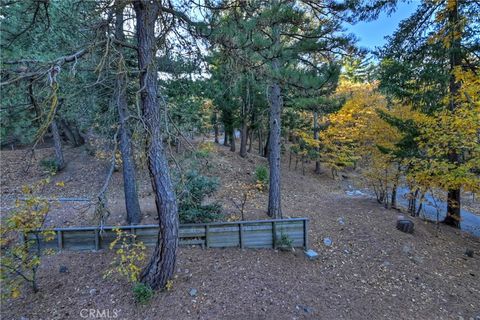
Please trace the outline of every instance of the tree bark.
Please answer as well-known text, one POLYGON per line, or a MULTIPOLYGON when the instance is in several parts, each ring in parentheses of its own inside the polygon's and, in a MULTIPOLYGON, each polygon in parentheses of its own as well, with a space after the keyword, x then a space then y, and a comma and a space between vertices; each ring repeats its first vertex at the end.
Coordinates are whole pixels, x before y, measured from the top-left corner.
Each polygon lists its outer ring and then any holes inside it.
POLYGON ((267 139, 264 146, 263 145, 262 155, 263 157, 268 158, 269 156, 269 152, 270 136, 270 127, 269 130, 267 133, 267 139))
POLYGON ((246 121, 244 120, 242 124, 241 132, 240 151, 240 156, 244 158, 247 156, 247 149, 248 131, 248 127, 246 121))
POLYGON ((219 132, 218 119, 218 115, 216 110, 214 113, 214 142, 218 144, 219 142, 219 132))
POLYGON ((228 142, 228 135, 229 137, 228 131, 226 126, 224 126, 224 137, 223 144, 224 146, 228 146, 229 145, 228 142))
POLYGON ((248 130, 249 134, 249 140, 247 153, 248 151, 249 153, 252 151, 253 137, 253 129, 251 128, 248 130))
POLYGON ((57 171, 61 171, 65 166, 64 158, 63 153, 61 141, 61 137, 60 137, 56 121, 55 119, 52 119, 50 126, 51 131, 54 143, 55 156, 55 160, 57 168, 57 171))
MULTIPOLYGON (((269 86, 269 102, 270 106, 269 121, 269 130, 270 130, 268 142, 268 157, 270 172, 269 181, 268 215, 273 218, 282 218, 281 205, 281 144, 281 116, 282 102, 281 89, 279 83, 275 81, 269 86)), ((272 69, 276 71, 280 68, 278 59, 274 59, 272 62, 272 69)))
POLYGON ((60 125, 61 130, 69 142, 73 147, 77 147, 77 143, 73 134, 73 133, 66 123, 63 119, 60 119, 58 123, 59 127, 60 125))
POLYGON ((258 154, 261 156, 263 156, 263 146, 262 131, 260 127, 257 129, 258 137, 258 154))
POLYGON ((230 150, 231 152, 235 152, 236 151, 236 147, 235 140, 236 140, 235 133, 235 129, 233 129, 235 128, 231 129, 230 136, 230 150))
MULTIPOLYGON (((125 71, 119 68, 117 75, 114 92, 116 100, 116 104, 120 127, 119 130, 119 143, 122 159, 123 172, 124 192, 126 210, 127 214, 126 219, 128 224, 139 224, 142 218, 136 184, 136 180, 135 165, 132 153, 131 136, 127 124, 128 105, 126 92, 127 82, 125 71)), ((115 15, 115 38, 120 41, 124 42, 123 17, 124 6, 117 5, 115 15)), ((118 45, 117 49, 120 56, 120 63, 123 63, 122 47, 118 45)))
POLYGON ((178 230, 179 226, 177 201, 170 176, 170 170, 164 149, 160 124, 160 110, 157 97, 157 69, 155 63, 156 44, 155 33, 155 22, 160 11, 161 3, 157 1, 137 0, 132 3, 136 14, 136 30, 138 45, 138 61, 140 73, 141 103, 143 117, 150 135, 147 145, 148 165, 152 186, 154 191, 159 223, 159 231, 157 243, 149 262, 140 275, 140 281, 155 289, 163 288, 172 277, 174 273, 178 243, 178 230))
MULTIPOLYGON (((319 136, 318 119, 318 113, 319 112, 315 111, 313 113, 313 130, 314 140, 319 140, 319 136)), ((320 161, 317 159, 315 162, 315 172, 316 174, 320 174, 321 172, 320 165, 320 161)), ((316 147, 317 154, 317 158, 319 155, 319 147, 316 147)))
POLYGON ((32 79, 30 79, 29 82, 28 88, 28 92, 30 99, 30 101, 35 111, 36 117, 36 122, 37 126, 41 127, 41 109, 36 100, 34 95, 33 88, 33 83, 34 83, 32 79))
MULTIPOLYGON (((451 45, 449 49, 450 75, 449 91, 450 99, 450 111, 454 112, 458 105, 457 98, 461 85, 461 84, 455 77, 454 72, 456 68, 461 66, 462 61, 461 56, 461 36, 462 34, 459 21, 458 5, 458 1, 448 1, 448 21, 450 28, 451 45)), ((447 214, 443 222, 448 225, 460 227, 461 213, 461 189, 449 189, 447 197, 447 214)), ((448 161, 454 164, 458 164, 460 160, 459 155, 456 150, 450 150, 448 161)))
POLYGON ((395 183, 392 188, 391 199, 390 204, 391 208, 396 209, 397 207, 397 186, 395 183))
POLYGON ((80 132, 80 131, 77 126, 77 125, 73 124, 75 125, 71 125, 71 129, 74 136, 75 140, 77 144, 77 146, 83 145, 85 142, 85 140, 80 132))

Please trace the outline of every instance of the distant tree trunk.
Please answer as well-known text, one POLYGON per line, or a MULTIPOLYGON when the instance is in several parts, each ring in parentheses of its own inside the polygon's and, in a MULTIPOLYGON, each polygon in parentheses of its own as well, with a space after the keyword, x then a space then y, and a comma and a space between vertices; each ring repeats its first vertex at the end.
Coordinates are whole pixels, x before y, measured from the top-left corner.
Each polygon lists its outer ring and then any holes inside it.
POLYGON ((35 98, 33 90, 33 86, 34 82, 32 78, 31 80, 30 78, 28 88, 28 92, 30 99, 30 101, 35 111, 36 119, 35 117, 36 122, 39 127, 41 126, 41 111, 40 107, 37 102, 35 98))
POLYGON ((179 226, 177 201, 170 176, 170 171, 164 148, 160 125, 160 110, 157 95, 157 68, 155 64, 156 43, 155 32, 155 23, 161 7, 161 1, 136 0, 132 3, 136 14, 136 30, 138 45, 138 62, 140 73, 140 79, 142 115, 146 124, 150 136, 147 144, 148 166, 153 190, 155 194, 155 199, 159 221, 159 231, 157 243, 149 262, 140 275, 140 281, 155 289, 164 288, 167 282, 174 274, 178 241, 178 230, 179 226))
POLYGON ((241 131, 240 152, 240 156, 244 158, 247 156, 247 147, 248 131, 248 127, 246 122, 244 119, 244 123, 243 121, 241 131))
POLYGON ((224 138, 223 145, 225 146, 229 146, 228 139, 229 134, 228 133, 227 129, 224 125, 224 138))
POLYGON ((235 152, 236 150, 235 139, 236 141, 235 136, 235 129, 232 129, 230 133, 230 150, 231 152, 235 152))
POLYGON ((392 188, 391 199, 391 208, 397 209, 397 186, 395 183, 392 188))
POLYGON ((83 138, 81 133, 76 125, 72 125, 71 123, 67 122, 67 124, 71 130, 72 134, 73 133, 75 141, 77 146, 83 145, 85 143, 85 139, 83 138))
POLYGON ((53 119, 50 125, 50 127, 54 143, 55 156, 55 160, 58 172, 59 171, 61 171, 65 166, 64 158, 63 153, 61 141, 61 137, 60 137, 56 121, 57 120, 53 119))
MULTIPOLYGON (((319 138, 318 118, 318 112, 316 111, 314 111, 313 116, 313 126, 314 140, 318 140, 319 138)), ((316 174, 320 174, 321 172, 320 165, 320 161, 317 159, 315 162, 315 172, 316 174)), ((317 154, 317 158, 319 155, 319 147, 316 147, 317 154)))
MULTIPOLYGON (((450 74, 449 93, 450 97, 450 111, 454 112, 458 104, 457 100, 461 84, 456 78, 454 72, 456 68, 462 66, 461 49, 461 42, 462 32, 459 20, 458 5, 458 1, 448 1, 448 24, 451 29, 450 32, 451 41, 449 50, 450 74)), ((461 193, 460 189, 449 189, 447 197, 447 213, 443 222, 448 225, 460 227, 461 213, 461 193)), ((456 150, 450 150, 449 158, 449 162, 455 164, 461 160, 456 150)))
POLYGON ((409 194, 409 200, 408 211, 411 215, 412 216, 416 216, 416 214, 417 206, 416 206, 419 189, 416 189, 414 193, 412 193, 410 189, 409 194))
MULTIPOLYGON (((85 140, 80 133, 76 126, 73 125, 68 121, 64 119, 59 119, 57 125, 60 126, 61 131, 63 132, 67 139, 73 147, 77 147, 83 145, 85 142, 85 140)), ((59 107, 62 103, 63 105, 64 100, 63 99, 59 99, 59 107)))
POLYGON ((258 154, 261 156, 263 156, 263 140, 262 129, 260 128, 259 127, 257 131, 258 135, 258 154))
POLYGON ((253 129, 250 128, 248 131, 249 133, 249 141, 247 153, 248 152, 250 153, 252 151, 253 137, 253 129))
POLYGON ((267 139, 264 146, 263 145, 262 156, 268 158, 270 152, 269 148, 270 142, 270 128, 267 135, 267 139))
POLYGON ((214 142, 218 144, 219 142, 219 132, 218 119, 218 115, 216 110, 214 113, 214 142))
POLYGON ((59 125, 61 130, 67 139, 70 144, 74 147, 78 146, 74 136, 72 131, 71 130, 62 118, 58 121, 58 125, 59 125))
MULTIPOLYGON (((269 178, 269 188, 268 211, 268 216, 275 218, 282 218, 281 203, 281 144, 281 116, 282 102, 281 89, 279 83, 275 81, 269 86, 269 102, 270 106, 269 119, 269 130, 270 132, 268 142, 268 158, 270 171, 269 178)), ((280 67, 278 59, 273 59, 272 64, 272 69, 277 72, 280 67)))
MULTIPOLYGON (((127 214, 126 219, 128 224, 139 224, 142 217, 138 197, 136 182, 135 166, 132 154, 131 139, 127 123, 128 106, 126 88, 127 86, 126 71, 119 68, 117 75, 114 92, 120 127, 119 132, 119 142, 122 159, 125 203, 127 214)), ((120 41, 124 42, 123 17, 124 6, 117 5, 115 15, 115 37, 120 41)), ((120 54, 119 63, 124 63, 123 58, 122 49, 119 45, 118 49, 120 54)))

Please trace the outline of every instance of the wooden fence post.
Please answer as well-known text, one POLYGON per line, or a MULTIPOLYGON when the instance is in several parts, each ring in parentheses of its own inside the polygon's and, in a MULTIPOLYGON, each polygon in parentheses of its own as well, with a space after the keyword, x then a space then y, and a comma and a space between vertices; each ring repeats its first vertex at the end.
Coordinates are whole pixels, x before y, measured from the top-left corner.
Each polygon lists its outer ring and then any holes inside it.
POLYGON ((59 250, 62 250, 63 248, 63 235, 62 231, 58 230, 60 231, 57 231, 57 245, 59 250))
POLYGON ((95 229, 95 251, 98 251, 100 247, 100 246, 99 230, 95 229))
POLYGON ((276 248, 277 239, 276 230, 276 223, 274 220, 272 223, 272 239, 273 243, 272 246, 275 250, 276 248))
POLYGON ((131 240, 132 238, 132 243, 135 243, 136 241, 136 231, 134 230, 136 230, 133 226, 130 230, 130 231, 132 235, 131 240))
POLYGON ((304 249, 307 250, 308 250, 308 219, 305 219, 303 222, 304 238, 304 249))
POLYGON ((241 223, 239 223, 239 240, 240 248, 242 249, 244 248, 243 233, 243 224, 241 223))
POLYGON ((208 249, 209 247, 209 226, 207 225, 205 225, 205 244, 208 249))

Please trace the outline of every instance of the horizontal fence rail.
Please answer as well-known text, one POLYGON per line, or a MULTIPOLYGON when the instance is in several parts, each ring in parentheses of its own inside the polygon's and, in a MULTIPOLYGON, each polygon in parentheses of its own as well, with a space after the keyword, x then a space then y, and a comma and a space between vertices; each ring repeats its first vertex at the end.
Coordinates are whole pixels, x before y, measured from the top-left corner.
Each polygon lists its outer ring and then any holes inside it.
MULTIPOLYGON (((203 247, 212 248, 238 247, 243 248, 275 248, 283 244, 282 237, 290 242, 292 247, 302 247, 308 250, 308 218, 292 218, 288 219, 223 222, 188 224, 181 224, 179 232, 180 245, 199 245, 203 247)), ((130 226, 78 227, 58 228, 51 229, 55 234, 53 240, 47 240, 38 233, 30 233, 26 238, 30 240, 39 240, 42 249, 72 250, 77 251, 108 249, 110 244, 115 240, 116 236, 115 230, 118 229, 136 235, 135 241, 141 241, 147 246, 154 246, 158 239, 159 225, 132 225, 130 226)))

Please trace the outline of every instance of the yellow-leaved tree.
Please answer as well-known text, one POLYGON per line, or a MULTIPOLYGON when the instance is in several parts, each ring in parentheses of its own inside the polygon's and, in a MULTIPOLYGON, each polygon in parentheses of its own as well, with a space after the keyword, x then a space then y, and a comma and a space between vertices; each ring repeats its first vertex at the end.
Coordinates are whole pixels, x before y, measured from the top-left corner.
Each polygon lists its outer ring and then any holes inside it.
POLYGON ((344 96, 346 101, 342 108, 337 112, 329 116, 327 120, 328 125, 327 129, 321 132, 322 158, 326 165, 331 168, 333 176, 340 168, 353 167, 358 169, 365 184, 375 192, 378 201, 388 206, 396 206, 396 191, 403 167, 397 155, 397 145, 403 137, 403 133, 399 129, 386 122, 382 114, 405 120, 413 118, 415 114, 409 106, 405 106, 397 102, 388 102, 385 96, 378 91, 376 82, 368 83, 353 83, 343 79, 335 94, 344 96))
POLYGON ((460 190, 469 191, 476 193, 480 191, 480 77, 470 70, 464 70, 457 68, 454 73, 456 78, 461 84, 456 100, 456 109, 444 109, 430 115, 417 113, 415 121, 420 133, 417 139, 419 147, 422 151, 424 156, 420 158, 407 159, 408 164, 411 168, 408 173, 408 178, 424 189, 460 190), (452 152, 457 157, 457 161, 451 161, 452 152))
POLYGON ((25 285, 30 285, 34 292, 38 292, 37 271, 41 263, 42 255, 50 253, 50 251, 44 250, 41 245, 42 239, 47 241, 53 239, 56 234, 52 231, 41 229, 44 225, 45 220, 50 208, 49 201, 36 195, 36 192, 50 181, 47 178, 31 186, 23 186, 22 191, 24 199, 16 201, 14 209, 1 224, 1 235, 0 239, 1 257, 0 279, 2 296, 14 298, 19 297, 25 285))

